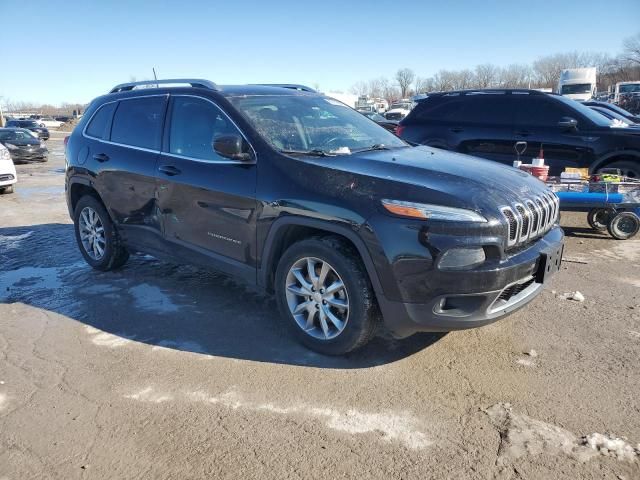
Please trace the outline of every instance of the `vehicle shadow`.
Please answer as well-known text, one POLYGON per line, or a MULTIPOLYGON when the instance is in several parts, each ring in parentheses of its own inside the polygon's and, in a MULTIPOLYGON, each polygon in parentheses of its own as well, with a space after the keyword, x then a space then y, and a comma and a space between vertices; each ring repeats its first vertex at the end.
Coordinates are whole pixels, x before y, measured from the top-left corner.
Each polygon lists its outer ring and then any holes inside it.
POLYGON ((179 266, 159 261, 149 256, 134 255, 122 269, 115 272, 99 272, 92 269, 84 262, 76 245, 72 224, 43 224, 31 226, 0 228, 0 303, 19 302, 58 313, 86 325, 88 338, 99 333, 95 329, 129 340, 165 348, 236 359, 326 368, 349 369, 370 367, 390 363, 412 355, 440 340, 446 334, 418 334, 403 340, 396 340, 386 335, 378 336, 366 347, 344 357, 330 357, 317 354, 298 344, 290 334, 279 315, 273 298, 216 273, 190 266, 179 266))
POLYGON ((584 238, 604 240, 613 240, 611 236, 606 231, 602 232, 599 232, 589 227, 562 226, 562 228, 566 236, 578 238, 584 238))

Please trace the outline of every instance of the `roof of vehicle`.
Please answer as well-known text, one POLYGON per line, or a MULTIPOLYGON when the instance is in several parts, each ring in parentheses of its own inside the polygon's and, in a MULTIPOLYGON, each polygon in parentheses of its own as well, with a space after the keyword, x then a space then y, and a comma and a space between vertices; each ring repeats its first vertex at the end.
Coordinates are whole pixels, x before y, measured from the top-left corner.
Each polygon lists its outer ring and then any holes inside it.
POLYGON ((552 96, 556 94, 530 89, 496 89, 475 89, 457 90, 449 91, 431 92, 422 98, 415 98, 417 102, 423 101, 429 98, 435 97, 454 96, 467 96, 487 94, 527 94, 545 96, 543 95, 552 96))

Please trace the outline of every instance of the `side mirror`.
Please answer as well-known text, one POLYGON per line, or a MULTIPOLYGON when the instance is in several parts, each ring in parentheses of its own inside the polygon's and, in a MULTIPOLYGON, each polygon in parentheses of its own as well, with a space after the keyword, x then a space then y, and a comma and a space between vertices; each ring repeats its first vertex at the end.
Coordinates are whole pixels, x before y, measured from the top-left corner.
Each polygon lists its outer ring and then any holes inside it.
POLYGON ((563 130, 576 130, 578 125, 578 121, 573 118, 569 117, 562 117, 560 121, 558 123, 558 127, 562 129, 563 130))
POLYGON ((215 138, 213 142, 213 147, 214 151, 223 157, 241 161, 248 161, 252 159, 252 156, 249 152, 248 144, 246 142, 240 135, 222 135, 215 138))

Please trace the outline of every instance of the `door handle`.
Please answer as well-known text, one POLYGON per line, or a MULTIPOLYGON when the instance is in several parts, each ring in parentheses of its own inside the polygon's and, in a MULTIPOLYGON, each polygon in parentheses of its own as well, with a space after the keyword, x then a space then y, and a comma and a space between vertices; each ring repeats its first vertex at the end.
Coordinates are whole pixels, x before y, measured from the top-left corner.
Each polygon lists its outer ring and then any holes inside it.
POLYGON ((530 135, 531 135, 531 133, 530 131, 522 130, 520 131, 516 131, 515 134, 519 136, 526 137, 530 135))
POLYGON ((101 163, 103 163, 109 160, 109 156, 103 153, 93 154, 93 159, 101 163))
POLYGON ((170 165, 163 165, 158 168, 159 171, 169 176, 173 176, 177 175, 181 173, 181 170, 174 166, 170 165))

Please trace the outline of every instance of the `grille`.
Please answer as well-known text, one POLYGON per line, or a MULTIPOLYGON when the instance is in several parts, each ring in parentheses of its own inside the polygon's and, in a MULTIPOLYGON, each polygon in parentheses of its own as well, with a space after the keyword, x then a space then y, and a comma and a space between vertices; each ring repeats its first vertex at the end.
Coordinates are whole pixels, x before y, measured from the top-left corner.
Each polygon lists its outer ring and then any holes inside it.
POLYGON ((504 289, 498 297, 497 300, 502 300, 506 302, 517 295, 523 291, 528 287, 535 281, 534 278, 532 278, 523 283, 515 284, 510 286, 504 289))
POLYGON ((508 226, 508 247, 524 244, 527 240, 533 240, 549 231, 557 222, 559 210, 559 198, 552 192, 545 192, 538 196, 525 199, 522 203, 518 203, 508 206, 503 207, 501 210, 508 226))

